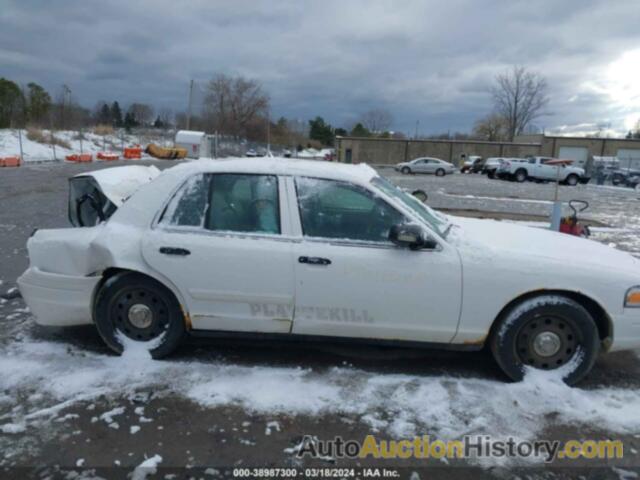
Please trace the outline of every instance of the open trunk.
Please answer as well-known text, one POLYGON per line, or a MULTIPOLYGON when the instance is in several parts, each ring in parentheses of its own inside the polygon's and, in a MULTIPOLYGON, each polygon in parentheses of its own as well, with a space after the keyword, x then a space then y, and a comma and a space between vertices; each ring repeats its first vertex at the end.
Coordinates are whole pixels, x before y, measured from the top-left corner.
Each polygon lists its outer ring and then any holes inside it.
POLYGON ((143 185, 155 179, 161 172, 154 166, 124 166, 83 173, 70 178, 69 185, 68 216, 71 223, 74 227, 83 227, 94 226, 107 219, 134 193, 143 185))

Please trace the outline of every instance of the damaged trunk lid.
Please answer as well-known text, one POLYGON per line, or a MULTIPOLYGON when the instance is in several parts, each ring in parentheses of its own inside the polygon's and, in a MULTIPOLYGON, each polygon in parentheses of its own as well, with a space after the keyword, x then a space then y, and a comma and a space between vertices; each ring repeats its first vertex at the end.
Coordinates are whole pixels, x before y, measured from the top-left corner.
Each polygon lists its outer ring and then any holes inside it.
POLYGON ((72 177, 69 181, 69 191, 68 216, 71 223, 74 227, 87 227, 94 226, 110 218, 119 207, 143 185, 155 179, 160 173, 159 169, 154 166, 124 166, 83 173, 72 177))

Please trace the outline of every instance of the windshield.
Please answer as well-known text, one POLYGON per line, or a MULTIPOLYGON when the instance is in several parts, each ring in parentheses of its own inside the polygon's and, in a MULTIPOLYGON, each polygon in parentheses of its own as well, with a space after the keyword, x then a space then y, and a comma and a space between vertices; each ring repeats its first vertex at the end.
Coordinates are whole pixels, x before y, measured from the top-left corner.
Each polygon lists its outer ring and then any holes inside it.
POLYGON ((372 185, 378 188, 388 195, 401 202, 413 212, 426 222, 433 230, 441 236, 445 237, 445 232, 450 222, 447 217, 435 211, 421 202, 415 197, 399 188, 387 180, 381 177, 374 177, 371 181, 372 185))

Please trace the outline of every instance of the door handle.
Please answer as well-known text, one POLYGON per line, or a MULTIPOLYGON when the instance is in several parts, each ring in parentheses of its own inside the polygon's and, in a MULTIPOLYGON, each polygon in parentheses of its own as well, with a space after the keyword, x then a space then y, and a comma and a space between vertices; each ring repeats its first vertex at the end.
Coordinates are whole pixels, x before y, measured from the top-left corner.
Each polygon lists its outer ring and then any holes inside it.
POLYGON ((300 256, 298 260, 300 264, 301 263, 312 265, 329 265, 331 264, 331 260, 326 258, 318 257, 314 257, 300 256))
POLYGON ((190 251, 186 249, 177 247, 160 247, 159 252, 162 254, 168 255, 185 256, 190 255, 190 251))

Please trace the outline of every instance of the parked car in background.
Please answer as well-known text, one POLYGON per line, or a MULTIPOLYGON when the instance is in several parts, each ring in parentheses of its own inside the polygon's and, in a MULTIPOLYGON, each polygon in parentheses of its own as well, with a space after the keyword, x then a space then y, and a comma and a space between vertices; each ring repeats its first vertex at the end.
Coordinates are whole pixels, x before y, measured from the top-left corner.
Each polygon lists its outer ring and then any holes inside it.
POLYGON ((630 169, 617 169, 610 172, 609 176, 613 185, 617 186, 619 185, 627 187, 634 188, 640 183, 640 170, 630 169))
POLYGON ((481 171, 483 163, 483 157, 479 156, 469 156, 463 163, 461 170, 460 168, 461 173, 477 173, 481 171))
POLYGON ((404 174, 413 174, 417 173, 434 174, 437 176, 443 176, 447 174, 451 174, 456 171, 456 167, 450 163, 437 158, 429 157, 421 157, 408 162, 399 163, 393 168, 397 171, 399 171, 404 174))
POLYGON ((548 370, 564 367, 564 381, 573 384, 589 372, 600 352, 640 348, 640 261, 629 254, 596 242, 545 230, 500 222, 442 215, 384 179, 370 167, 268 158, 193 161, 162 171, 141 171, 138 183, 127 182, 134 167, 101 170, 89 183, 114 205, 106 212, 100 194, 85 202, 77 190, 69 212, 92 208, 99 221, 82 228, 39 229, 28 239, 29 267, 18 280, 20 291, 39 324, 51 326, 94 325, 105 343, 117 354, 135 343, 157 358, 170 354, 187 335, 247 335, 254 338, 322 341, 348 338, 395 345, 420 343, 464 350, 490 348, 498 364, 509 378, 521 380, 527 367, 548 370), (491 295, 487 295, 486 281, 492 279, 491 295))
POLYGON ((496 171, 496 177, 500 179, 507 180, 512 180, 511 170, 514 164, 521 163, 527 163, 527 159, 521 158, 509 158, 500 164, 496 171))
POLYGON ((482 167, 481 173, 486 175, 490 178, 495 179, 498 168, 505 160, 504 158, 490 157, 484 163, 482 167))
POLYGON ((562 183, 573 186, 579 183, 587 183, 590 178, 582 168, 569 165, 560 165, 546 164, 552 160, 556 160, 551 157, 546 157, 536 156, 523 159, 509 159, 501 164, 498 171, 501 178, 505 178, 519 182, 524 182, 525 180, 556 181, 557 179, 562 183))

